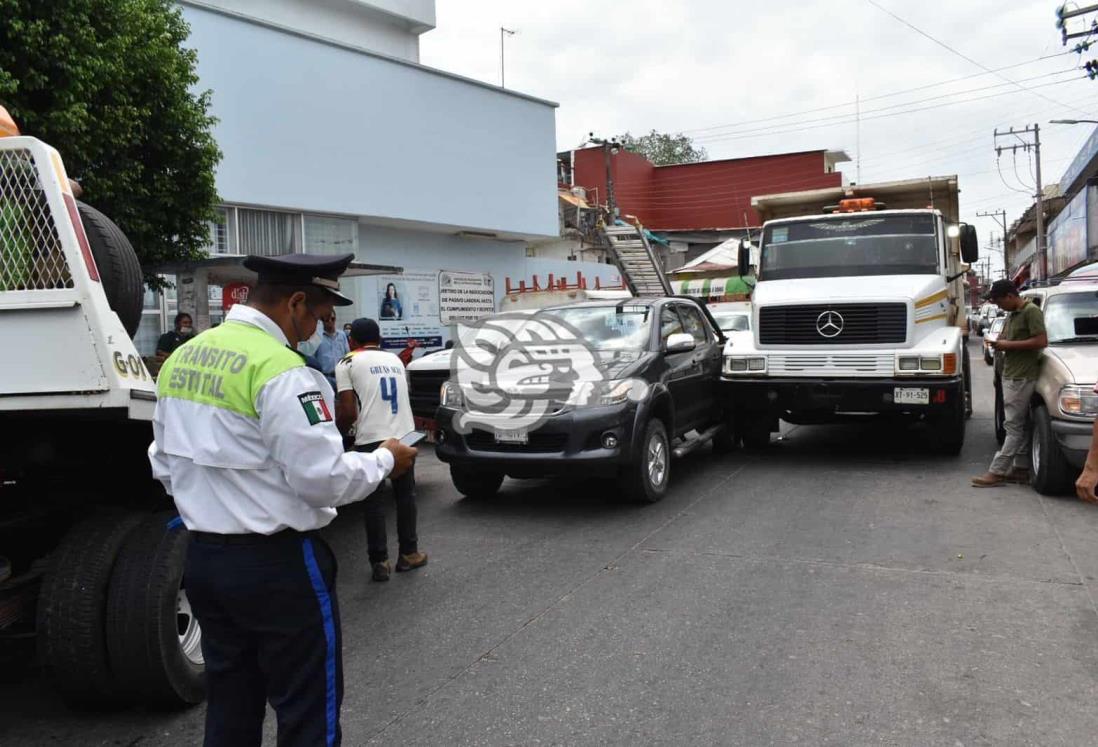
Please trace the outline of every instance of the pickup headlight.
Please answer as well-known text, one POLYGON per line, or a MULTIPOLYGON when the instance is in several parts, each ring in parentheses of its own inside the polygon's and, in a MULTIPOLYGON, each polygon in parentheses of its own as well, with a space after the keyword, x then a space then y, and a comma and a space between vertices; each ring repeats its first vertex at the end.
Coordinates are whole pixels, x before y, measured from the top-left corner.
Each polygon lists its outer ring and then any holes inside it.
POLYGON ((588 402, 593 405, 613 405, 623 403, 631 399, 636 402, 644 399, 648 388, 647 383, 639 379, 623 379, 604 382, 602 386, 598 386, 594 394, 588 402))
POLYGON ((1059 407, 1063 415, 1071 417, 1092 418, 1098 417, 1098 394, 1094 394, 1093 387, 1073 385, 1069 385, 1061 388, 1059 396, 1059 407))
POLYGON ((464 402, 464 398, 459 385, 453 381, 447 381, 442 384, 440 392, 440 405, 453 408, 459 408, 463 406, 464 402))
POLYGON ((767 359, 763 356, 726 356, 724 362, 724 372, 730 374, 761 373, 765 373, 767 366, 767 359))

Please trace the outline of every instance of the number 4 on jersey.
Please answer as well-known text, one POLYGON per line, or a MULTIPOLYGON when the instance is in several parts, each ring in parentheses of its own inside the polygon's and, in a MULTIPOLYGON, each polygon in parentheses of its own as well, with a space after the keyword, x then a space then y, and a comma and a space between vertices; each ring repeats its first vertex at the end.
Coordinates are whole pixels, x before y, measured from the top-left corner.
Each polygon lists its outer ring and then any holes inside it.
POLYGON ((395 377, 382 377, 380 380, 380 392, 382 400, 390 404, 392 414, 397 414, 398 410, 398 395, 397 382, 395 377))

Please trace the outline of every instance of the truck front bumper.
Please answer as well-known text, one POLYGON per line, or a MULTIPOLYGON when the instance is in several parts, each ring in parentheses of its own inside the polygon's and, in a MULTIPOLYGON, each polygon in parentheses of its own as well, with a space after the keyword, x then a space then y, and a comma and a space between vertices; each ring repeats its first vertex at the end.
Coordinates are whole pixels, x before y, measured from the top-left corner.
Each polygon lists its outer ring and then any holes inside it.
POLYGON ((633 438, 638 409, 635 403, 566 410, 547 418, 542 424, 529 430, 527 444, 498 443, 491 427, 475 425, 469 433, 460 433, 455 426, 459 411, 441 406, 436 415, 439 428, 436 454, 441 461, 478 470, 500 472, 512 477, 528 478, 558 475, 612 476, 630 459, 633 452, 633 438), (617 444, 609 448, 605 445, 607 435, 612 435, 617 444))
POLYGON ((861 378, 814 379, 806 378, 724 378, 722 384, 731 405, 739 412, 764 413, 796 422, 828 422, 850 416, 854 417, 872 414, 885 414, 934 417, 954 412, 956 407, 964 407, 965 396, 962 377, 902 377, 865 379, 861 378), (897 390, 927 390, 927 405, 897 402, 897 390))

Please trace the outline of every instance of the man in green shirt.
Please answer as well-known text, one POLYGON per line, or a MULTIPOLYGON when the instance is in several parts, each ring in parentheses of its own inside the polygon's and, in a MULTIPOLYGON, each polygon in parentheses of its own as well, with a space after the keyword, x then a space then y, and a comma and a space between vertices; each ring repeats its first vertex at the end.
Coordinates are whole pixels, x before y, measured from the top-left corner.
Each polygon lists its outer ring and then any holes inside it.
POLYGON ((1028 482, 1028 462, 1032 430, 1028 419, 1029 403, 1032 397, 1040 369, 1042 350, 1048 343, 1043 314, 1040 308, 1027 299, 1022 298, 1010 280, 999 280, 992 284, 988 295, 990 300, 1009 314, 1000 336, 993 346, 1004 353, 1002 379, 1006 437, 1002 446, 993 458, 988 472, 971 480, 975 487, 992 487, 1008 482, 1028 482))

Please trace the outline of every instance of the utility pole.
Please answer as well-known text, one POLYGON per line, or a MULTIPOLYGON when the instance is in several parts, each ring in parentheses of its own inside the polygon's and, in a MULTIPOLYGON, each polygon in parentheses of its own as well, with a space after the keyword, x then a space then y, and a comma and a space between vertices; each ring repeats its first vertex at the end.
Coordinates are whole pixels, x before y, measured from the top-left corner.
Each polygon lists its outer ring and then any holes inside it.
POLYGON ((860 125, 860 92, 856 96, 856 172, 856 178, 859 185, 862 183, 861 174, 861 148, 860 125))
POLYGON ((1035 198, 1036 252, 1041 279, 1048 279, 1048 265, 1044 230, 1043 189, 1041 175, 1040 142, 1039 123, 1017 130, 1012 127, 1007 131, 1000 133, 997 128, 994 132, 996 156, 1001 156, 1004 151, 1010 151, 1013 155, 1020 149, 1028 154, 1032 148, 1036 162, 1035 169, 1035 198), (1020 141, 1009 145, 998 145, 999 138, 1012 138, 1020 141))
MULTIPOLYGON (((1004 269, 1007 265, 1007 253, 1006 248, 1007 226, 1006 210, 994 210, 992 211, 978 211, 976 214, 977 217, 990 217, 996 220, 1002 228, 1003 256, 1004 269)), ((994 243, 994 238, 992 237, 989 246, 994 243)))
POLYGON ((512 36, 516 34, 516 31, 507 29, 502 26, 500 28, 500 56, 501 88, 505 88, 504 41, 506 35, 512 36))

